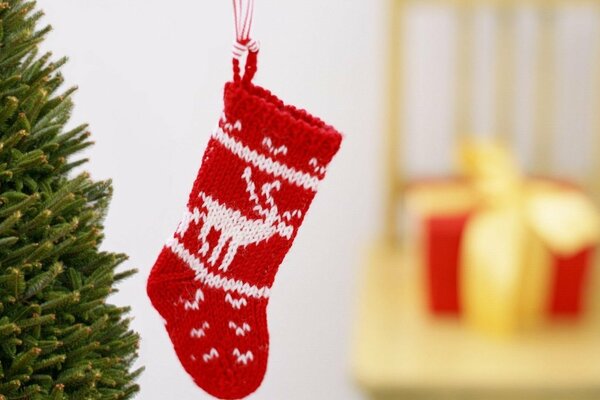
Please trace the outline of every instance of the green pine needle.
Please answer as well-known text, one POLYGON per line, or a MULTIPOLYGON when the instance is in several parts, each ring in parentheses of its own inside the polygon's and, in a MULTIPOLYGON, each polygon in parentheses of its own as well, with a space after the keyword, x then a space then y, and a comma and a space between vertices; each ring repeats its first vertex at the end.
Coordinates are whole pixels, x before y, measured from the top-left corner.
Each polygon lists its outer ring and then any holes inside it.
POLYGON ((120 270, 119 266, 127 259, 125 255, 98 251, 103 237, 103 222, 112 193, 111 181, 94 182, 86 172, 71 175, 88 161, 75 155, 92 145, 87 124, 66 129, 74 105, 71 97, 77 87, 61 88, 64 80, 59 69, 66 63, 66 58, 55 60, 51 53, 41 54, 37 48, 51 28, 39 25, 42 15, 32 0, 10 0, 0 3, 0 400, 25 400, 132 399, 138 392, 137 379, 143 369, 133 369, 139 345, 139 336, 130 329, 129 307, 115 307, 106 301, 116 290, 114 285, 136 273, 134 269, 120 270))

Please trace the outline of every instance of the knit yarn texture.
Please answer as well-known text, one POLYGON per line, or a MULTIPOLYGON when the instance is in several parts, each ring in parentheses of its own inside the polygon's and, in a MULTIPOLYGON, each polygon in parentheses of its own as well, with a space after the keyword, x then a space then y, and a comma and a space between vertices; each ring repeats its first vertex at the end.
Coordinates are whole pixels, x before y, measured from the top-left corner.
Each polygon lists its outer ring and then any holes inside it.
POLYGON ((208 393, 220 399, 241 399, 252 393, 260 386, 267 368, 269 345, 266 311, 272 286, 278 269, 295 238, 329 164, 340 147, 342 136, 332 127, 302 110, 287 105, 266 90, 245 81, 234 81, 225 85, 223 114, 206 150, 183 217, 173 236, 160 252, 147 283, 148 294, 154 306, 165 320, 165 325, 181 363, 197 384, 208 393))

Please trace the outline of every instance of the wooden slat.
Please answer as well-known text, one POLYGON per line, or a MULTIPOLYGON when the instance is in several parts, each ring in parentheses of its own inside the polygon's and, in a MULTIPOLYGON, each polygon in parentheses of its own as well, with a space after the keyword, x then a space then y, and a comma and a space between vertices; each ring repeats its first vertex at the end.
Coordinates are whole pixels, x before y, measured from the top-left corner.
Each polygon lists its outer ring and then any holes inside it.
MULTIPOLYGON (((588 184, 596 202, 600 203, 600 40, 597 38, 595 45, 595 53, 593 61, 593 94, 594 98, 592 106, 592 134, 593 134, 591 150, 591 170, 588 175, 588 184)), ((600 30, 600 2, 597 2, 594 11, 595 11, 597 28, 597 37, 600 30)))
POLYGON ((473 134, 472 117, 473 108, 472 91, 473 44, 474 30, 474 19, 473 10, 468 6, 469 0, 458 1, 457 18, 458 18, 457 31, 457 75, 456 98, 456 130, 455 135, 460 139, 465 136, 473 134))
MULTIPOLYGON (((555 61, 556 29, 555 12, 564 6, 600 6, 600 0, 427 0, 428 4, 451 5, 456 7, 459 20, 457 70, 456 119, 455 132, 457 136, 472 134, 472 41, 474 34, 472 15, 474 9, 483 6, 494 6, 505 16, 500 20, 498 36, 497 91, 497 109, 496 134, 510 145, 513 141, 511 137, 514 133, 513 121, 514 77, 516 46, 516 35, 513 24, 515 10, 520 7, 535 6, 541 17, 538 35, 535 104, 533 140, 534 144, 533 164, 535 174, 552 174, 553 146, 556 124, 556 88, 557 66, 555 61)), ((423 4, 425 0, 389 0, 390 31, 388 56, 387 103, 387 123, 385 144, 386 154, 385 161, 386 185, 385 204, 383 216, 384 236, 389 243, 397 243, 399 214, 401 209, 402 189, 408 179, 403 162, 403 146, 405 142, 402 113, 404 98, 404 26, 403 22, 406 9, 416 4, 423 4)), ((594 167, 587 180, 600 201, 600 117, 593 125, 596 133, 594 149, 594 167)), ((595 91, 600 97, 600 82, 595 91)), ((598 99, 596 109, 600 109, 600 99, 598 99)))
POLYGON ((389 51, 388 91, 387 114, 388 124, 385 144, 386 152, 386 188, 384 218, 383 224, 385 240, 389 243, 398 243, 398 232, 397 228, 398 220, 400 192, 405 176, 402 166, 401 153, 401 147, 403 143, 403 133, 401 121, 401 113, 403 101, 404 55, 403 47, 404 41, 404 28, 403 19, 405 2, 396 0, 390 0, 390 24, 389 51))
POLYGON ((552 172, 553 142, 556 115, 555 110, 556 101, 555 92, 556 71, 555 48, 556 23, 555 18, 556 0, 541 0, 539 9, 540 15, 540 24, 538 32, 538 55, 536 73, 536 95, 534 145, 534 173, 545 175, 552 172))
POLYGON ((514 24, 515 16, 515 1, 505 1, 500 3, 497 8, 498 16, 497 49, 496 94, 496 136, 508 146, 512 145, 514 130, 514 111, 513 107, 514 101, 515 73, 514 75, 515 63, 515 42, 516 36, 514 24))

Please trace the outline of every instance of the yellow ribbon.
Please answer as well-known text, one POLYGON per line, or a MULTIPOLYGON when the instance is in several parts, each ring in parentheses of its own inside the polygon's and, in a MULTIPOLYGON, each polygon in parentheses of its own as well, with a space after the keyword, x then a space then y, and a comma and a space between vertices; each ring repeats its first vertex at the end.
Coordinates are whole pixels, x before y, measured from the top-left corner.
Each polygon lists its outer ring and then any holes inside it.
POLYGON ((524 178, 511 154, 497 143, 472 140, 461 144, 459 151, 460 173, 467 179, 462 183, 448 183, 445 191, 439 187, 429 192, 425 185, 408 199, 424 214, 474 210, 465 229, 461 253, 461 293, 465 319, 471 325, 480 330, 499 336, 511 335, 520 329, 537 324, 542 320, 548 301, 552 255, 569 256, 598 243, 600 236, 600 214, 590 199, 581 191, 557 182, 524 178))
POLYGON ((472 141, 463 143, 460 150, 461 172, 472 182, 479 199, 478 209, 466 227, 462 252, 463 283, 462 290, 465 318, 472 325, 484 331, 498 335, 510 335, 522 328, 538 324, 542 319, 547 306, 550 285, 551 271, 550 264, 552 255, 570 256, 584 249, 597 244, 600 234, 600 217, 597 209, 588 197, 581 191, 556 182, 525 179, 508 151, 499 145, 488 141, 472 141))

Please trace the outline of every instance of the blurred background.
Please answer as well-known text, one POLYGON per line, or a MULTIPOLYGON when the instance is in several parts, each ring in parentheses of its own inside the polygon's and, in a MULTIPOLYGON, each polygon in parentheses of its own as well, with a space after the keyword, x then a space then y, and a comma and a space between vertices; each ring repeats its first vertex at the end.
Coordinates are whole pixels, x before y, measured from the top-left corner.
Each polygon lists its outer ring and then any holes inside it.
MULTIPOLYGON (((258 0, 253 34, 262 44, 257 81, 290 103, 307 109, 346 133, 345 141, 278 276, 269 308, 271 351, 267 377, 254 399, 318 400, 453 398, 600 398, 600 326, 594 292, 593 250, 598 242, 597 190, 600 162, 600 1, 512 1, 308 0, 302 1, 258 0)), ((208 139, 222 108, 222 85, 231 77, 230 50, 233 39, 233 19, 230 1, 84 0, 38 0, 54 30, 45 46, 56 54, 71 57, 65 71, 67 82, 79 85, 73 122, 89 121, 96 141, 87 167, 96 179, 112 178, 116 189, 107 224, 105 249, 125 252, 140 273, 121 286, 114 302, 133 305, 134 326, 142 335, 140 363, 146 366, 140 399, 208 399, 182 371, 160 319, 145 295, 145 281, 161 246, 177 225, 208 139)))

